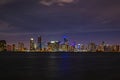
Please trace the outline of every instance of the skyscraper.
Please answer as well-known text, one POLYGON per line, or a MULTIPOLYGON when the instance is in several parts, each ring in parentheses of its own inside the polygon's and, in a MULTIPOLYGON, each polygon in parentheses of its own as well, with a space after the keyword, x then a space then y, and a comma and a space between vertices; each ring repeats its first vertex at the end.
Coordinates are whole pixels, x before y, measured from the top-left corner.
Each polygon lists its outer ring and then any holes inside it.
POLYGON ((67 44, 68 40, 66 36, 62 37, 64 38, 64 44, 67 44))
POLYGON ((69 45, 68 40, 66 36, 63 37, 64 39, 65 51, 68 51, 69 45))
POLYGON ((42 50, 42 37, 40 35, 38 38, 38 49, 41 50, 42 50))
POLYGON ((30 38, 30 51, 34 50, 34 39, 32 38, 30 38))
POLYGON ((90 42, 88 45, 88 51, 92 52, 96 52, 96 44, 94 42, 90 42))
POLYGON ((51 41, 49 42, 48 43, 48 47, 49 51, 56 52, 54 51, 59 51, 59 45, 60 41, 51 41))
POLYGON ((19 42, 18 45, 18 51, 24 51, 24 43, 23 42, 19 42))
POLYGON ((6 48, 7 51, 12 51, 12 46, 11 45, 7 45, 6 48))
POLYGON ((0 51, 6 51, 6 41, 4 40, 0 40, 0 51))
POLYGON ((14 44, 12 44, 12 51, 15 51, 16 49, 16 45, 14 44))

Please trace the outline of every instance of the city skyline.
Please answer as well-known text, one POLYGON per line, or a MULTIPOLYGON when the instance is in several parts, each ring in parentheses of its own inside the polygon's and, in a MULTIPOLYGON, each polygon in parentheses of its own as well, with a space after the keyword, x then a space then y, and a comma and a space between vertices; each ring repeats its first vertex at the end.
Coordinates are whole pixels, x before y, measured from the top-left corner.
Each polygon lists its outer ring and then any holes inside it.
POLYGON ((29 41, 29 46, 25 46, 26 43, 22 42, 19 42, 18 40, 17 44, 12 43, 12 44, 7 43, 6 40, 0 40, 0 51, 6 51, 21 52, 120 52, 120 44, 108 44, 107 42, 103 41, 98 44, 96 44, 96 43, 92 41, 87 44, 82 43, 78 43, 75 41, 71 41, 68 37, 64 35, 63 38, 63 40, 62 41, 58 40, 45 41, 44 42, 42 36, 37 37, 37 40, 33 39, 35 38, 30 38, 29 41))
POLYGON ((5 40, 10 44, 15 43, 16 45, 18 41, 26 43, 26 46, 30 45, 28 40, 32 37, 36 39, 40 34, 43 38, 43 41, 60 40, 62 40, 62 35, 67 35, 70 40, 75 41, 78 43, 82 43, 86 44, 92 41, 98 44, 103 41, 107 42, 109 44, 120 44, 120 36, 119 38, 120 30, 120 22, 119 24, 120 18, 120 7, 119 3, 120 1, 116 0, 106 0, 102 1, 96 0, 0 0, 0 40, 5 40))

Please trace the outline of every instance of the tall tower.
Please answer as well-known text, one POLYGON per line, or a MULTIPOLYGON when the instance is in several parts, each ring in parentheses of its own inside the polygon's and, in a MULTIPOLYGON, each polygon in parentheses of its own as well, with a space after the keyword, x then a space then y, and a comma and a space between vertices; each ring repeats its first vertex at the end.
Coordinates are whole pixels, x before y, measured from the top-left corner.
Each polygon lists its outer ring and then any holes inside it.
POLYGON ((0 40, 0 51, 6 51, 6 44, 7 44, 5 40, 0 40))
POLYGON ((12 51, 15 51, 16 49, 16 45, 14 43, 12 46, 12 51))
POLYGON ((24 51, 24 43, 23 42, 19 42, 18 45, 18 51, 24 51))
POLYGON ((42 37, 40 35, 38 38, 38 49, 41 50, 42 50, 42 37))
POLYGON ((66 36, 63 36, 64 40, 64 44, 67 44, 68 40, 66 36))
POLYGON ((34 39, 32 37, 30 40, 30 49, 31 51, 34 50, 34 39))
POLYGON ((68 50, 69 45, 68 40, 66 36, 64 36, 63 39, 64 39, 65 51, 69 51, 68 50))

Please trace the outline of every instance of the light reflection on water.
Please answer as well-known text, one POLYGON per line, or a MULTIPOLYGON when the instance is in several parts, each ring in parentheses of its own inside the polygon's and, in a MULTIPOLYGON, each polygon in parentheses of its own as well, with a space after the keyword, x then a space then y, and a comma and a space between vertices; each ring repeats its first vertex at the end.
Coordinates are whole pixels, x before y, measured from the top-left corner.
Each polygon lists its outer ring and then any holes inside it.
POLYGON ((120 78, 119 76, 120 72, 120 64, 119 66, 120 60, 120 56, 118 55, 105 55, 99 56, 95 54, 91 55, 78 55, 76 56, 72 54, 62 54, 58 55, 56 52, 56 54, 52 54, 46 55, 47 54, 35 56, 26 55, 28 56, 17 56, 19 55, 11 56, 13 55, 5 57, 4 55, 0 56, 0 62, 1 64, 0 69, 1 73, 3 73, 2 77, 7 77, 19 79, 26 80, 34 80, 38 78, 40 80, 48 79, 55 80, 67 80, 65 79, 74 80, 86 80, 90 79, 94 80, 98 80, 99 77, 99 80, 108 79, 110 80, 118 78, 119 80, 120 78))

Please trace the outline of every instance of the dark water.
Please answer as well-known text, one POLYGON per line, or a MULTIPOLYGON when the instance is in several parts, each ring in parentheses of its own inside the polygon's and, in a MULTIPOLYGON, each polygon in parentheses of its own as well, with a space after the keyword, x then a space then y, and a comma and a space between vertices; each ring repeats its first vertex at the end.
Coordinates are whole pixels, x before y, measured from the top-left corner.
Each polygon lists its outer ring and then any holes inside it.
POLYGON ((120 80, 120 53, 0 53, 0 74, 1 72, 0 78, 8 79, 25 80, 64 80, 120 80))

